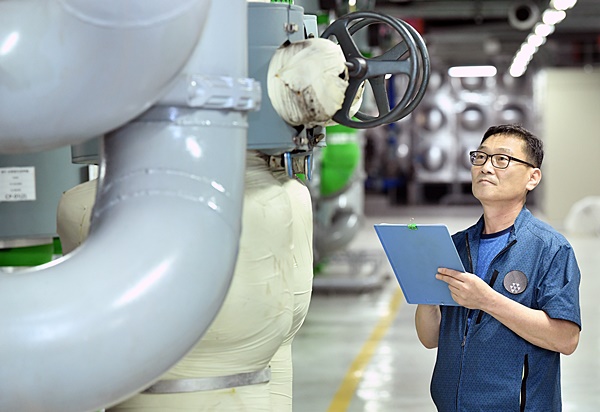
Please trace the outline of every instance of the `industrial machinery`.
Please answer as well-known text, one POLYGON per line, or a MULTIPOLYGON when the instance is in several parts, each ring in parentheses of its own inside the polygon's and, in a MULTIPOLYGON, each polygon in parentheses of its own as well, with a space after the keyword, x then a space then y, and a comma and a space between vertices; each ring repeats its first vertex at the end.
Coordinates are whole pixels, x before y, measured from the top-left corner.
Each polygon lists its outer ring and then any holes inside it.
MULTIPOLYGON (((0 154, 0 173, 18 175, 22 198, 4 199, 0 229, 1 249, 31 245, 25 241, 56 237, 51 229, 32 227, 38 214, 30 205, 49 209, 54 202, 42 203, 39 159, 18 161, 11 157, 34 153, 45 158, 50 151, 78 145, 100 136, 98 186, 87 239, 72 252, 44 264, 29 263, 17 271, 0 269, 0 411, 92 411, 115 404, 152 386, 199 342, 217 316, 231 284, 239 248, 247 151, 257 151, 267 162, 293 176, 300 173, 310 177, 312 150, 324 141, 324 127, 332 121, 358 129, 391 123, 411 113, 423 96, 429 78, 429 60, 421 37, 403 21, 369 12, 360 12, 340 18, 320 36, 301 7, 283 3, 220 2, 207 0, 141 0, 96 2, 83 0, 10 0, 0 2, 0 95, 0 154), (284 76, 283 65, 273 67, 277 54, 291 50, 291 55, 316 45, 331 53, 331 64, 343 67, 335 76, 346 82, 339 104, 319 100, 319 90, 295 89, 296 82, 285 83, 297 100, 273 93, 272 79, 284 76), (371 24, 389 24, 403 40, 376 58, 363 55, 353 40, 354 33, 371 24), (407 76, 409 85, 397 102, 390 102, 385 89, 385 75, 407 76), (363 83, 370 83, 378 113, 367 113, 358 109, 363 83), (296 113, 302 113, 300 122, 292 121, 296 113)), ((77 173, 69 183, 57 174, 51 178, 72 187, 82 179, 77 173)), ((288 69, 301 74, 310 68, 310 60, 288 69)), ((52 197, 65 190, 64 185, 56 185, 52 197)))
POLYGON ((491 124, 517 123, 530 128, 535 117, 535 111, 532 94, 533 84, 532 77, 528 75, 515 78, 509 75, 490 77, 451 77, 446 73, 448 68, 434 64, 428 93, 411 117, 414 154, 412 161, 415 171, 414 181, 411 183, 413 196, 408 201, 413 204, 427 203, 427 188, 438 188, 438 200, 445 204, 469 204, 475 201, 470 192, 471 168, 468 153, 477 148, 484 133, 491 124))

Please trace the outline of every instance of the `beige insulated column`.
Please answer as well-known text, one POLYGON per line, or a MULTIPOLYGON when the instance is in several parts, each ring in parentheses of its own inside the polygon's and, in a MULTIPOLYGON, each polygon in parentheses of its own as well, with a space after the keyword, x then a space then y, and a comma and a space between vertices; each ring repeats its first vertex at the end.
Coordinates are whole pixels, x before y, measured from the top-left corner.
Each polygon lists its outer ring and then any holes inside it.
POLYGON ((89 234, 91 215, 97 190, 97 179, 95 179, 76 186, 68 190, 62 195, 58 205, 57 214, 57 230, 62 246, 63 254, 68 254, 82 244, 89 234))
POLYGON ((281 346, 275 354, 271 362, 271 381, 270 388, 272 396, 272 411, 277 412, 291 411, 293 402, 293 373, 292 342, 303 323, 307 315, 311 299, 313 280, 313 224, 311 195, 305 184, 298 179, 289 177, 283 169, 278 169, 273 171, 274 176, 279 180, 290 199, 293 222, 291 227, 293 234, 293 277, 292 288, 294 305, 292 326, 281 346))

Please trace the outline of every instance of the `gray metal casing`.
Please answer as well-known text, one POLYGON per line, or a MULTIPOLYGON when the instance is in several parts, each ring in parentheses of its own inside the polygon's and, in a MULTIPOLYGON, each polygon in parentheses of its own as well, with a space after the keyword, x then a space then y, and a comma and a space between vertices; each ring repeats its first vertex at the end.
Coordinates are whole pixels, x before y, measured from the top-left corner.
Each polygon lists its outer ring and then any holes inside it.
POLYGON ((71 145, 71 150, 72 162, 76 164, 98 165, 100 157, 100 151, 101 137, 96 137, 76 145, 71 145))
POLYGON ((451 95, 450 86, 447 78, 443 72, 435 70, 432 74, 428 89, 421 103, 415 110, 411 116, 414 123, 413 144, 415 179, 416 183, 451 183, 455 180, 456 168, 455 161, 457 149, 456 133, 455 102, 451 95))
POLYGON ((258 150, 270 154, 278 154, 295 149, 296 145, 293 139, 298 133, 293 127, 288 124, 278 115, 270 102, 267 92, 267 75, 269 64, 276 50, 287 41, 294 42, 305 40, 303 8, 282 3, 248 3, 249 76, 259 81, 262 86, 262 103, 259 111, 249 113, 248 148, 258 150), (286 27, 294 27, 298 30, 294 32, 286 31, 286 27))
POLYGON ((497 98, 498 90, 495 77, 479 78, 449 78, 452 88, 452 95, 456 102, 455 112, 456 116, 456 136, 457 140, 456 163, 456 181, 462 183, 471 183, 471 166, 468 153, 478 148, 484 134, 488 127, 494 124, 494 104, 497 98))
POLYGON ((81 183, 83 176, 82 166, 71 164, 71 155, 69 145, 61 148, 43 152, 26 154, 10 155, 0 155, 0 168, 15 167, 35 167, 35 180, 36 200, 0 202, 0 239, 5 241, 29 239, 52 238, 56 236, 56 216, 58 204, 63 192, 81 183))

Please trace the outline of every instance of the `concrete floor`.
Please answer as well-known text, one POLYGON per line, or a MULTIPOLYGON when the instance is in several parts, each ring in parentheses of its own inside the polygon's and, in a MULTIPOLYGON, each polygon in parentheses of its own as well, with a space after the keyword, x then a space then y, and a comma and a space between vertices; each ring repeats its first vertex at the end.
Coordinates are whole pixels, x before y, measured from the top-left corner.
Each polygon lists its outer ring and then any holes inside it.
MULTIPOLYGON (((429 382, 435 359, 435 350, 426 350, 418 341, 414 327, 414 306, 404 302, 373 228, 374 223, 407 223, 413 218, 416 223, 445 223, 452 233, 469 226, 481 215, 480 207, 425 207, 389 206, 384 198, 367 198, 365 209, 366 216, 362 231, 352 242, 342 260, 350 256, 353 262, 350 266, 355 268, 363 255, 371 259, 382 259, 375 284, 362 291, 332 292, 326 281, 344 271, 350 272, 349 268, 335 269, 340 262, 332 263, 330 272, 325 271, 322 279, 315 279, 315 290, 308 315, 293 344, 294 368, 294 412, 385 412, 390 411, 431 412, 436 410, 429 395, 429 382)), ((595 301, 600 291, 600 278, 594 274, 600 264, 600 237, 567 236, 575 251, 582 272, 581 299, 583 329, 578 349, 572 356, 562 356, 563 411, 596 412, 600 410, 600 334, 596 324, 600 310, 595 301)))

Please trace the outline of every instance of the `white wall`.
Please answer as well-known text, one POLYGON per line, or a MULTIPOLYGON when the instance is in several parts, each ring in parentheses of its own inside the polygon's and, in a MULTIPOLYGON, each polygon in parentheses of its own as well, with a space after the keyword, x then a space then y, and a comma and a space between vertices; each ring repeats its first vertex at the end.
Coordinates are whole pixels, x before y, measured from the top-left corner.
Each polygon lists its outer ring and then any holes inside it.
POLYGON ((539 133, 545 144, 545 159, 542 167, 543 177, 538 194, 539 206, 550 223, 558 228, 562 226, 567 213, 575 202, 587 196, 600 194, 600 73, 598 69, 587 72, 582 69, 548 69, 540 75, 537 84, 537 95, 542 124, 539 133))

